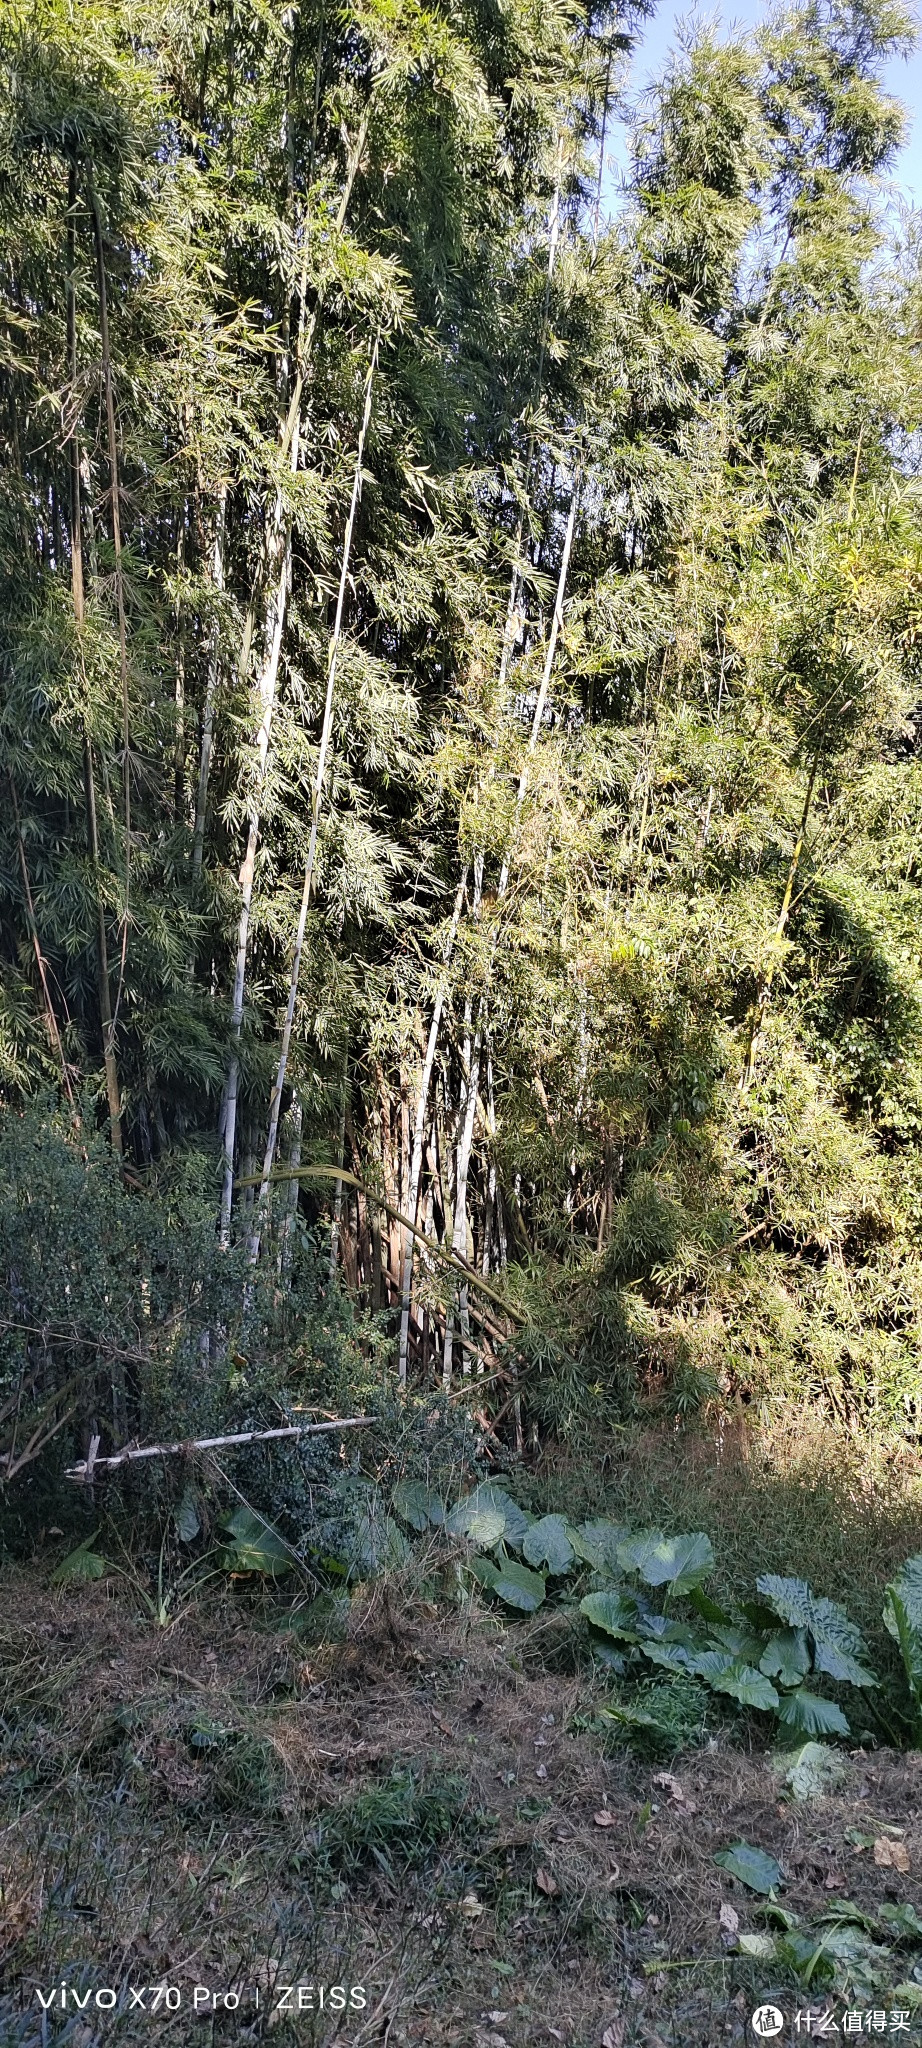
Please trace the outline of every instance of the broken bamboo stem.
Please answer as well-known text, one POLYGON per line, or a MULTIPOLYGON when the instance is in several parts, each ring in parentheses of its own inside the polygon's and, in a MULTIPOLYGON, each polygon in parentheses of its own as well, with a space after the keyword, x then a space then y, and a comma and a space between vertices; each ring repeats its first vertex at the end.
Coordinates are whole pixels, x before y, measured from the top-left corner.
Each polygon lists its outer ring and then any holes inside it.
POLYGON ((264 1430, 254 1430, 206 1439, 185 1440, 143 1447, 128 1445, 118 1452, 102 1458, 93 1456, 92 1450, 89 1458, 66 1470, 65 1477, 89 1485, 99 1471, 113 1469, 128 1463, 148 1459, 243 1445, 318 1433, 329 1433, 343 1429, 370 1426, 377 1418, 369 1416, 324 1422, 308 1425, 293 1425, 264 1430))

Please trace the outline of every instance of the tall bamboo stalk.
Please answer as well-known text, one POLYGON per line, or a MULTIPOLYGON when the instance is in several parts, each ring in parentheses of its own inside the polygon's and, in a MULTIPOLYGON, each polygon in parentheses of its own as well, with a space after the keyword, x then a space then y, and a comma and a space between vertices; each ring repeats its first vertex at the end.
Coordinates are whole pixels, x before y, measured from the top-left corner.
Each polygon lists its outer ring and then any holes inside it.
MULTIPOLYGON (((519 833, 531 767, 544 718, 563 617, 573 539, 582 485, 582 462, 578 461, 572 485, 551 626, 526 755, 519 777, 512 831, 500 874, 497 895, 501 902, 509 886, 511 850, 519 833)), ((481 1002, 456 1154, 456 1190, 452 1242, 455 1251, 467 1246, 467 1189, 476 1113, 485 1007, 481 1002)), ((613 50, 610 44, 604 95, 592 239, 592 262, 596 260, 600 226, 601 196, 613 50)), ((563 141, 561 137, 545 300, 546 313, 559 233, 559 194, 563 141)), ((453 1330, 450 1316, 446 1323, 442 1381, 447 1388, 451 1377, 453 1330)), ((469 1336, 466 1289, 459 1290, 459 1311, 463 1337, 469 1336)), ((506 630, 499 674, 504 681, 511 647, 511 630, 506 630)), ((541 370, 543 374, 544 334, 542 330, 541 370)), ((510 606, 510 629, 514 610, 514 600, 510 606)), ((513 569, 513 601, 516 573, 513 569)))
MULTIPOLYGON (((443 964, 434 1002, 416 1102, 413 1131, 413 1144, 408 1181, 407 1213, 416 1223, 418 1206, 429 1092, 443 1009, 448 987, 450 964, 466 891, 468 871, 466 866, 456 893, 452 918, 443 956, 443 964)), ((414 1240, 409 1234, 405 1241, 401 1281, 401 1315, 398 1354, 398 1378, 401 1385, 406 1383, 409 1327, 412 1296, 414 1240)))
MULTIPOLYGON (((244 1008, 249 929, 261 809, 291 573, 291 526, 283 491, 279 482, 267 518, 263 554, 265 576, 256 578, 244 624, 239 661, 240 678, 247 681, 259 590, 264 579, 269 585, 264 637, 264 656, 259 687, 261 712, 257 741, 257 778, 251 804, 247 843, 239 875, 240 907, 230 1019, 231 1049, 219 1123, 225 1157, 220 1212, 220 1242, 225 1246, 229 1240, 234 1181, 234 1164, 240 1065, 239 1050, 244 1008)), ((280 440, 279 463, 295 476, 299 464, 304 384, 322 299, 308 318, 306 308, 309 236, 305 225, 300 284, 299 328, 293 389, 280 440)), ((334 230, 341 233, 367 138, 373 103, 373 89, 351 150, 334 230)))
POLYGON ((59 1059, 64 1088, 70 1105, 74 1107, 74 1099, 62 1042, 51 997, 46 964, 40 941, 16 790, 12 774, 7 775, 17 840, 29 932, 43 994, 48 1030, 59 1059))
MULTIPOLYGON (((561 132, 558 141, 555 183, 548 226, 548 256, 545 276, 541 318, 538 363, 535 384, 535 407, 541 405, 550 303, 550 292, 560 240, 560 206, 564 153, 564 136, 561 132)), ((501 694, 505 685, 514 638, 522 580, 521 564, 524 535, 525 507, 523 503, 520 509, 515 536, 506 623, 501 650, 498 681, 501 694)), ((526 497, 530 487, 536 440, 536 430, 534 424, 529 432, 524 469, 526 497)))
POLYGON ((506 895, 510 875, 510 853, 518 832, 529 781, 531 762, 536 749, 545 713, 558 642, 563 623, 563 614, 582 475, 578 472, 573 486, 558 576, 554 607, 541 681, 535 706, 526 755, 519 777, 510 846, 504 857, 497 892, 499 901, 506 895))
MULTIPOLYGON (((204 702, 191 864, 193 880, 198 881, 202 871, 209 781, 213 741, 215 704, 220 672, 220 620, 216 613, 212 626, 204 702)), ((227 489, 226 481, 222 480, 218 492, 212 565, 212 585, 217 598, 224 592, 227 489)))
MULTIPOLYGON (((451 1248, 457 1259, 467 1261, 467 1189, 478 1097, 483 1013, 480 1004, 472 1047, 468 1038, 469 1057, 461 1098, 461 1119, 456 1148, 455 1196, 451 1248)), ((447 1391, 451 1384, 454 1336, 454 1322, 450 1311, 447 1317, 443 1353, 443 1385, 447 1391)), ((462 1340, 470 1340, 467 1281, 464 1277, 459 1286, 459 1320, 462 1340)), ((465 1370, 469 1371, 469 1353, 465 1353, 465 1370)))
MULTIPOLYGON (((266 651, 259 682, 260 720, 257 736, 257 765, 256 788, 250 814, 246 847, 239 874, 240 904, 230 1022, 232 1048, 224 1094, 221 1123, 224 1153, 224 1174, 222 1190, 220 1232, 222 1245, 229 1241, 233 1186, 240 1065, 239 1048, 244 1008, 249 930, 260 820, 260 799, 266 774, 291 563, 290 545, 285 535, 267 616, 266 651)), ((292 460, 297 462, 298 436, 292 440, 292 460)))
MULTIPOLYGON (((520 773, 510 848, 518 832, 528 786, 530 767, 542 726, 563 617, 571 551, 582 475, 578 470, 573 486, 558 577, 554 608, 541 682, 536 702, 526 757, 520 773)), ((451 1247, 463 1257, 467 1240, 467 1191, 478 1095, 481 1045, 485 1014, 483 1001, 479 1006, 475 1037, 467 1064, 466 1091, 462 1095, 462 1114, 456 1150, 455 1199, 451 1247)), ((453 1317, 448 1313, 443 1350, 443 1386, 450 1387, 454 1334, 453 1317)), ((500 902, 506 894, 510 873, 510 849, 506 851, 496 892, 500 902)), ((466 1287, 459 1289, 459 1313, 463 1337, 469 1335, 466 1287)), ((494 935, 494 952, 498 937, 494 935)))
POLYGON ((97 292, 106 422, 111 527, 113 543, 122 709, 123 783, 123 811, 125 838, 124 868, 125 872, 119 974, 110 1032, 114 1051, 114 1037, 124 984, 130 915, 132 814, 131 805, 130 716, 127 634, 121 530, 120 491, 120 472, 108 314, 108 296, 102 221, 91 170, 87 170, 87 189, 93 228, 97 273, 97 292))
MULTIPOLYGON (((825 740, 826 722, 825 716, 812 761, 797 836, 788 869, 784 894, 774 933, 776 943, 782 938, 789 918, 795 883, 802 855, 817 776, 825 740)), ((754 1075, 758 1043, 768 1007, 777 959, 772 956, 762 977, 757 997, 750 1012, 746 1052, 738 1091, 743 1094, 748 1090, 754 1075)))
POLYGON ((177 538, 177 590, 175 606, 175 623, 177 646, 175 689, 174 771, 173 809, 174 821, 177 827, 182 823, 185 809, 186 708, 185 699, 185 639, 182 594, 182 576, 185 565, 185 549, 188 514, 188 504, 184 500, 177 538))
MULTIPOLYGON (((74 417, 67 444, 68 460, 70 545, 72 598, 79 657, 85 685, 85 586, 82 538, 81 456, 77 418, 77 352, 75 283, 77 180, 76 163, 70 163, 68 182, 66 307, 66 344, 74 417)), ((122 1155, 121 1096, 116 1059, 104 904, 100 884, 100 859, 93 752, 89 728, 84 715, 83 732, 83 770, 88 851, 93 876, 97 918, 97 986, 108 1111, 113 1151, 122 1155)))
MULTIPOLYGON (((335 1181, 328 1270, 330 1282, 334 1279, 338 1267, 343 1203, 343 1183, 340 1177, 335 1181)), ((337 1163, 342 1166, 344 1159, 345 1135, 349 1066, 349 1045, 347 1037, 344 1053, 341 1083, 339 1127, 337 1149, 337 1163)))
POLYGON ((255 1225, 249 1244, 250 1260, 258 1259, 261 1228, 274 1163, 282 1096, 285 1084, 299 983, 303 947, 315 865, 317 841, 328 750, 332 729, 336 679, 340 651, 345 600, 355 523, 360 500, 365 447, 370 420, 380 341, 376 335, 366 379, 364 401, 349 510, 343 541, 336 610, 328 654, 326 694, 311 807, 311 824, 299 914, 289 980, 289 990, 275 1081, 270 1102, 269 1125, 255 1225))
MULTIPOLYGON (((418 1204, 428 1097, 448 983, 449 970, 466 890, 468 871, 466 867, 459 886, 441 975, 434 1004, 414 1120, 413 1156, 410 1167, 408 1208, 415 1218, 418 1204)), ((551 289, 560 238, 560 205, 564 155, 564 135, 558 137, 555 183, 548 224, 548 254, 543 297, 535 405, 541 405, 551 289)), ((501 693, 505 685, 514 638, 521 585, 521 564, 525 512, 521 507, 515 537, 505 624, 500 653, 498 680, 501 693)), ((401 1291, 401 1316, 398 1353, 398 1380, 402 1386, 406 1383, 409 1327, 412 1302, 413 1246, 411 1239, 404 1251, 401 1291)), ((529 434, 525 464, 526 491, 530 484, 536 438, 534 426, 529 434)), ((446 1327, 446 1346, 452 1342, 446 1327)), ((466 1191, 467 1166, 462 1179, 466 1191)))
MULTIPOLYGON (((280 1276, 284 1276, 291 1264, 292 1240, 297 1214, 299 1190, 297 1178, 291 1178, 288 1183, 287 1206, 281 1236, 281 1244, 278 1263, 280 1276)), ((289 1166, 296 1170, 301 1164, 303 1113, 300 1095, 294 1094, 290 1118, 291 1136, 289 1150, 289 1166)))

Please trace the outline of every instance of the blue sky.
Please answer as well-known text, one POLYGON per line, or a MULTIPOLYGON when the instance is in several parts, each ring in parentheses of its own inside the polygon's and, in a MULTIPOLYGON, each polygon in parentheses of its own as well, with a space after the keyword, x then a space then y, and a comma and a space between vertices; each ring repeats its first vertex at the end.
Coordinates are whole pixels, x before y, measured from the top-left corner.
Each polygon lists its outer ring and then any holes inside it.
MULTIPOLYGON (((893 170, 894 198, 898 192, 913 205, 922 206, 922 46, 907 60, 898 59, 889 65, 884 78, 888 89, 902 100, 908 111, 910 123, 907 141, 893 170)), ((667 53, 674 45, 677 20, 688 19, 690 10, 687 4, 676 5, 674 0, 661 0, 654 17, 643 29, 632 62, 629 89, 632 97, 662 70, 667 53)), ((720 7, 718 18, 726 25, 751 26, 770 10, 756 0, 737 0, 735 5, 720 7)), ((613 135, 610 159, 613 173, 625 162, 623 135, 613 135)), ((704 12, 707 19, 714 19, 714 8, 709 6, 704 12)))

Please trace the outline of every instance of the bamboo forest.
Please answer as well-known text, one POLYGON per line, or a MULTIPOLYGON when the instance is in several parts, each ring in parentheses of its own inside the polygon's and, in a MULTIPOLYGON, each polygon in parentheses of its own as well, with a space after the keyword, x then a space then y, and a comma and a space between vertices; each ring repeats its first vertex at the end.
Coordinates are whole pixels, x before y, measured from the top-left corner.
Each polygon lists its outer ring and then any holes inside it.
POLYGON ((922 2027, 922 1409, 922 222, 898 184, 910 114, 890 88, 916 30, 899 0, 795 0, 748 24, 689 16, 644 91, 635 85, 653 0, 0 0, 0 1629, 1 2041, 18 2044, 223 2040, 628 2048, 851 2030, 922 2027))

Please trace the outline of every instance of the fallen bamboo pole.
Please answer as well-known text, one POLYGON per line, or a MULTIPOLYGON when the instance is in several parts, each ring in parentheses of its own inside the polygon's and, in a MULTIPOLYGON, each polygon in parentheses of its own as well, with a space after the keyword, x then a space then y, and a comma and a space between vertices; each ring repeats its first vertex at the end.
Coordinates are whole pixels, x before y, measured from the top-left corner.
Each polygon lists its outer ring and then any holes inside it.
POLYGON ((129 1445, 118 1452, 102 1458, 94 1456, 92 1444, 89 1458, 66 1470, 65 1476, 79 1483, 91 1483, 98 1472, 145 1459, 185 1454, 318 1433, 329 1433, 349 1428, 371 1426, 376 1417, 360 1417, 303 1425, 286 1426, 265 1430, 254 1430, 206 1439, 186 1440, 143 1447, 129 1445))

